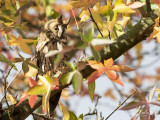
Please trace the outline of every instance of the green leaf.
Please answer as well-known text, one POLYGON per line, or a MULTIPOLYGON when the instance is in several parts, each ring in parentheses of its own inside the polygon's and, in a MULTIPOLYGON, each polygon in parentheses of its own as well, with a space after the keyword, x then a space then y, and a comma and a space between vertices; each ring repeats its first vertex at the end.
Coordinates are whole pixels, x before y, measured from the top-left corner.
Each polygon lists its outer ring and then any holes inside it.
POLYGON ((70 62, 64 61, 67 66, 74 71, 75 69, 76 71, 76 65, 75 64, 70 62))
POLYGON ((71 81, 75 72, 76 71, 71 71, 73 72, 69 72, 65 74, 61 77, 59 81, 61 85, 69 84, 71 81))
POLYGON ((29 69, 28 65, 26 61, 25 60, 22 64, 22 68, 25 74, 29 71, 29 69))
POLYGON ((93 36, 94 32, 93 34, 93 29, 91 29, 87 35, 85 37, 85 41, 90 42, 92 41, 94 37, 93 36))
POLYGON ((76 48, 81 49, 86 49, 84 48, 88 47, 88 42, 82 41, 80 41, 76 44, 76 48))
POLYGON ((78 119, 79 120, 83 120, 83 114, 81 114, 78 119))
POLYGON ((73 77, 72 82, 74 90, 76 94, 79 94, 82 87, 83 79, 83 77, 81 73, 77 70, 74 74, 73 77))
POLYGON ((37 85, 35 86, 34 86, 27 90, 26 93, 28 95, 37 95, 41 94, 46 93, 48 89, 47 88, 45 85, 37 85))
POLYGON ((10 9, 9 9, 13 15, 14 13, 15 15, 16 11, 14 7, 12 7, 14 6, 9 3, 7 3, 7 4, 10 9))
POLYGON ((73 112, 69 111, 70 119, 68 120, 77 120, 77 118, 75 114, 73 112))
POLYGON ((88 84, 89 94, 89 95, 91 99, 91 101, 93 101, 95 89, 95 81, 94 81, 88 84))
POLYGON ((14 66, 13 68, 16 70, 17 70, 17 69, 14 65, 12 62, 8 61, 8 59, 2 54, 0 54, 0 62, 4 62, 10 66, 12 66, 10 67, 14 66))
POLYGON ((38 66, 27 61, 26 62, 27 64, 34 68, 38 70, 40 70, 38 66))
POLYGON ((90 48, 93 55, 96 61, 100 61, 101 59, 100 53, 96 51, 94 47, 93 48, 92 44, 90 44, 90 48))
POLYGON ((84 33, 78 32, 78 33, 83 41, 87 42, 91 42, 92 41, 94 37, 93 36, 93 29, 91 29, 87 35, 82 34, 84 33))
POLYGON ((51 15, 52 13, 52 9, 50 5, 47 5, 46 8, 46 15, 47 17, 51 15))
POLYGON ((53 82, 53 80, 49 74, 48 73, 44 76, 51 85, 53 82))

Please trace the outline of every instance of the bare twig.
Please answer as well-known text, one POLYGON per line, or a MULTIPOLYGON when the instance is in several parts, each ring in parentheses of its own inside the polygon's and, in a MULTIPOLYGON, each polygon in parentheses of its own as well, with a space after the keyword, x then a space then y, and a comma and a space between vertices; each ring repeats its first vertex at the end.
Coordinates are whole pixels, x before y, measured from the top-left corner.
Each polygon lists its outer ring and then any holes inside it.
POLYGON ((7 74, 4 79, 4 97, 3 96, 2 101, 3 99, 4 98, 5 98, 6 103, 9 108, 9 104, 7 100, 7 80, 6 80, 9 75, 11 71, 14 66, 14 64, 9 70, 7 74))
POLYGON ((128 99, 136 93, 136 91, 135 91, 130 95, 117 107, 105 120, 108 120, 109 117, 121 107, 128 99))
POLYGON ((102 37, 104 37, 97 24, 95 21, 89 8, 88 8, 90 15, 90 16, 92 20, 96 26, 98 30, 102 37))
POLYGON ((96 115, 97 117, 97 113, 98 113, 96 108, 98 104, 98 102, 101 97, 101 96, 98 95, 97 97, 98 97, 95 104, 95 108, 94 108, 93 112, 91 112, 89 111, 86 115, 85 113, 84 118, 85 116, 96 115))

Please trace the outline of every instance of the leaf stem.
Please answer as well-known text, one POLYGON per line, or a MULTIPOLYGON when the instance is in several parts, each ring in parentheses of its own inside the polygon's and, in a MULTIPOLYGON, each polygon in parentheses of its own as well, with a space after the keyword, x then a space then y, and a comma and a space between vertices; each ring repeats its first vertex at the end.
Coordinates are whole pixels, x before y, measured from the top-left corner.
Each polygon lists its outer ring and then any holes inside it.
POLYGON ((98 30, 102 37, 104 37, 97 24, 94 19, 92 14, 89 8, 88 8, 90 15, 90 16, 92 20, 96 26, 98 30))

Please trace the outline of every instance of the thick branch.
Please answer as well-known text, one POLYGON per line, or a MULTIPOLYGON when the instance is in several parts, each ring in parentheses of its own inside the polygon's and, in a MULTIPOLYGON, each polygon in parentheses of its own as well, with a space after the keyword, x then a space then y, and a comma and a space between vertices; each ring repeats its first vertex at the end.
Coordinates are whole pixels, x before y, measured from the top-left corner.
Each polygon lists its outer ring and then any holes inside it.
MULTIPOLYGON (((100 52, 101 58, 101 62, 112 57, 114 60, 118 58, 118 57, 122 55, 130 49, 139 43, 143 40, 145 40, 148 36, 149 35, 153 32, 154 21, 149 17, 145 18, 144 18, 140 21, 133 27, 125 33, 124 34, 120 36, 115 40, 116 42, 112 44, 105 47, 100 52)), ((83 70, 82 71, 83 77, 86 77, 90 75, 94 70, 89 66, 88 66, 83 70)), ((91 57, 90 59, 92 59, 91 57)))
MULTIPOLYGON (((151 32, 152 34, 154 22, 149 16, 148 18, 144 18, 132 28, 128 31, 116 39, 117 42, 107 46, 102 50, 100 52, 102 60, 103 61, 107 59, 112 57, 113 59, 117 59, 118 57, 122 55, 134 46, 136 45, 143 40, 145 40, 148 34, 149 35, 151 32)), ((9 108, 9 111, 11 112, 4 111, 0 118, 1 119, 7 120, 11 118, 13 119, 11 120, 21 120, 26 118, 35 110, 40 106, 42 102, 41 103, 41 98, 40 98, 35 105, 33 109, 31 109, 28 103, 28 100, 25 101, 18 106, 16 107, 13 106, 9 108)), ((93 69, 92 69, 88 66, 83 70, 81 71, 84 77, 86 77, 92 73, 93 69)), ((52 95, 55 95, 59 90, 55 91, 54 91, 52 95)), ((68 86, 68 85, 62 88, 62 89, 68 86)))

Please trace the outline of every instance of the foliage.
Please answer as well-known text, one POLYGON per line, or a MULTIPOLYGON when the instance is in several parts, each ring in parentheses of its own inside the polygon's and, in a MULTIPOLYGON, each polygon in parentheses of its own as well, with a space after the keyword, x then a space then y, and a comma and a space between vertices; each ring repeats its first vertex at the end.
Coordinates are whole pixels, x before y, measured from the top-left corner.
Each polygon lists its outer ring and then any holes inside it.
MULTIPOLYGON (((9 118, 14 120, 16 117, 12 118, 14 112, 17 108, 19 119, 25 119, 31 114, 43 118, 50 119, 49 99, 52 94, 57 92, 63 90, 59 104, 60 111, 63 113, 65 120, 82 120, 86 117, 93 119, 92 115, 96 116, 97 119, 104 119, 105 116, 99 115, 99 110, 97 106, 99 103, 99 88, 97 82, 104 84, 101 80, 95 81, 99 78, 104 79, 103 72, 111 81, 113 86, 108 85, 101 99, 110 97, 117 105, 118 95, 123 99, 125 98, 124 102, 119 105, 106 119, 107 119, 120 108, 120 110, 128 110, 138 108, 137 112, 135 114, 131 119, 138 119, 138 117, 143 120, 149 119, 154 120, 154 116, 159 114, 155 112, 151 116, 151 105, 160 106, 160 90, 157 84, 158 84, 160 71, 158 64, 156 70, 148 70, 149 72, 143 73, 139 72, 141 67, 142 70, 145 62, 149 63, 150 60, 146 59, 146 55, 152 55, 151 60, 159 56, 160 31, 159 20, 159 15, 160 3, 155 0, 147 1, 115 0, 117 1, 109 0, 104 1, 98 0, 70 0, 69 2, 63 1, 62 3, 57 0, 35 0, 30 1, 20 0, 0 0, 0 40, 0 62, 2 66, 0 70, 1 74, 1 94, 2 98, 0 102, 0 110, 1 108, 0 118, 9 115, 9 118), (41 71, 34 62, 36 56, 34 56, 35 46, 37 42, 37 37, 41 28, 48 20, 57 18, 60 14, 64 15, 66 20, 67 17, 71 18, 71 22, 64 37, 68 37, 68 46, 64 47, 61 43, 57 42, 56 49, 52 50, 45 54, 45 57, 55 56, 54 66, 57 66, 60 62, 64 62, 67 67, 57 68, 47 72, 44 76, 37 75, 37 71, 41 71), (76 110, 70 108, 70 101, 74 102, 71 97, 78 94, 78 97, 89 96, 92 102, 95 102, 95 108, 91 108, 88 113, 81 112, 77 118, 76 110), (149 27, 145 29, 142 27, 140 31, 141 36, 137 36, 141 40, 134 43, 134 39, 131 38, 136 35, 134 32, 121 37, 126 31, 128 32, 132 29, 136 31, 135 26, 140 24, 139 19, 146 19, 151 18, 154 22, 154 24, 148 24, 149 27), (116 53, 106 57, 103 53, 107 56, 113 49, 118 49, 120 54, 116 53), (127 92, 123 91, 113 83, 116 83, 127 89, 127 92), (67 61, 62 61, 62 59, 66 54, 71 58, 67 61), (125 52, 121 52, 119 46, 120 44, 124 46, 125 52), (129 93, 134 89, 138 89, 134 95, 129 93), (149 89, 149 94, 144 94, 142 93, 147 91, 141 88, 149 89), (146 51, 144 50, 146 45, 152 45, 146 51), (130 102, 123 106, 122 106, 128 99, 132 99, 130 102), (42 113, 38 110, 42 104, 42 113), (67 87, 72 85, 73 89, 67 89, 67 87), (131 42, 126 41, 126 38, 130 38, 131 42), (37 109, 38 114, 32 112, 37 109), (154 94, 157 90, 158 97, 154 94), (122 56, 119 60, 116 56, 122 56), (151 75, 150 71, 156 73, 151 75), (24 107, 25 110, 22 109, 24 104, 26 104, 24 107), (116 73, 120 71, 120 75, 116 73), (148 86, 144 83, 148 82, 148 86), (142 42, 145 39, 149 40, 142 42), (29 105, 29 110, 26 106, 29 105), (13 110, 11 105, 15 108, 13 110), (26 114, 23 116, 22 112, 26 114), (85 84, 88 79, 87 85, 85 84), (125 73, 131 71, 131 73, 125 73), (129 88, 125 86, 131 86, 129 88), (145 98, 148 95, 148 99, 145 98), (55 74, 53 75, 53 70, 55 74)), ((63 119, 58 113, 55 117, 63 119)), ((150 64, 156 63, 159 59, 150 64)), ((147 68, 152 65, 147 64, 147 68)), ((106 101, 110 104, 109 100, 106 101)))

